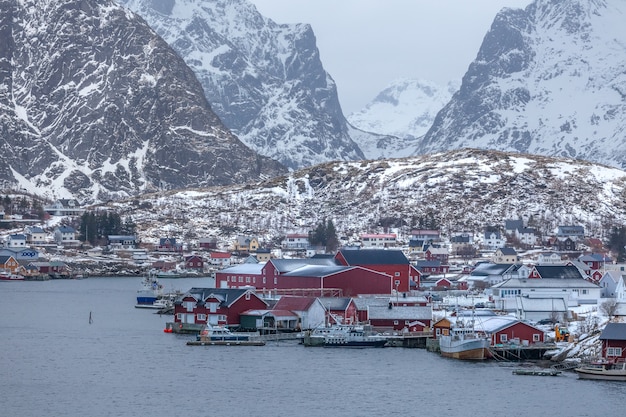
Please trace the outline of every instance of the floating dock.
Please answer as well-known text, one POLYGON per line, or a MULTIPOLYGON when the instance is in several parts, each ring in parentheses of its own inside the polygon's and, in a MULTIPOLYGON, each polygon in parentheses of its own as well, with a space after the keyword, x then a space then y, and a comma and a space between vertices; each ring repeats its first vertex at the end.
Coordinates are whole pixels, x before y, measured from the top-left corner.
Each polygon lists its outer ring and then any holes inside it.
POLYGON ((553 369, 517 369, 512 371, 513 374, 518 375, 526 375, 547 376, 557 376, 561 374, 561 371, 560 371, 553 369))

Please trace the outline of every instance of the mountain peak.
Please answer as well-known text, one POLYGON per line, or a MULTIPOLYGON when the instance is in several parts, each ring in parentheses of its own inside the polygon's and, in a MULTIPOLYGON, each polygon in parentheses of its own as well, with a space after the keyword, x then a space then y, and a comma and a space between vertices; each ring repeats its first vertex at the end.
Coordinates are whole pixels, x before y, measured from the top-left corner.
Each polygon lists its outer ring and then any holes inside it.
POLYGON ((434 124, 417 147, 417 153, 424 153, 466 147, 470 147, 568 157, 608 163, 620 167, 626 166, 626 144, 622 133, 626 128, 626 75, 622 72, 626 64, 626 50, 623 45, 623 20, 626 9, 625 3, 587 0, 567 1, 537 0, 525 9, 506 9, 499 13, 485 38, 476 58, 464 76, 460 90, 436 117, 434 124))
POLYGON ((0 11, 0 30, 6 35, 0 47, 0 70, 3 74, 0 90, 0 135, 5 151, 0 158, 0 177, 6 185, 15 186, 52 198, 75 197, 88 202, 126 196, 157 189, 206 185, 229 184, 284 172, 284 167, 274 161, 260 157, 245 146, 224 126, 212 111, 194 74, 176 53, 137 16, 113 2, 105 0, 49 0, 45 2, 30 0, 5 0, 0 11))

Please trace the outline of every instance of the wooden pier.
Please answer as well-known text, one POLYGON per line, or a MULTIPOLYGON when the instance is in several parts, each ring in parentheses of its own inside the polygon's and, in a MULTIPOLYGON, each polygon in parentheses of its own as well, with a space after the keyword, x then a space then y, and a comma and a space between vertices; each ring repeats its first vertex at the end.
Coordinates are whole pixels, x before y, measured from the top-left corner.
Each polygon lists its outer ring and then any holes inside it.
POLYGON ((400 333, 396 335, 384 335, 387 339, 387 346, 392 347, 419 348, 427 348, 427 341, 432 338, 433 334, 432 332, 408 332, 406 333, 400 333))
POLYGON ((546 344, 544 345, 534 345, 530 346, 516 345, 499 345, 493 346, 489 349, 492 358, 498 360, 518 361, 523 360, 539 360, 544 359, 544 356, 547 351, 555 349, 555 345, 546 344))

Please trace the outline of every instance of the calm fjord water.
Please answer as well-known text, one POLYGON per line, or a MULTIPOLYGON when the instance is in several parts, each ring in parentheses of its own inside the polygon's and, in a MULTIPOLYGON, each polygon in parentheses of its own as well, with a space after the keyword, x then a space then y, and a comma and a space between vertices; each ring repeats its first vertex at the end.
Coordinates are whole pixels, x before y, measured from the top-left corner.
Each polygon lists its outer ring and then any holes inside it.
MULTIPOLYGON (((474 415, 535 416, 623 416, 626 383, 580 381, 571 372, 558 377, 518 376, 511 374, 516 365, 496 362, 470 363, 447 359, 421 349, 388 348, 355 350, 307 348, 292 342, 271 343, 262 347, 193 347, 184 345, 191 337, 163 333, 164 324, 171 317, 133 308, 140 278, 90 278, 81 281, 10 282, 0 283, 0 416, 13 417, 48 416, 78 417, 91 416, 302 416, 470 416, 474 415), (90 311, 94 323, 88 324, 90 311)), ((201 279, 164 280, 165 287, 186 290, 193 286, 208 285, 201 279)))

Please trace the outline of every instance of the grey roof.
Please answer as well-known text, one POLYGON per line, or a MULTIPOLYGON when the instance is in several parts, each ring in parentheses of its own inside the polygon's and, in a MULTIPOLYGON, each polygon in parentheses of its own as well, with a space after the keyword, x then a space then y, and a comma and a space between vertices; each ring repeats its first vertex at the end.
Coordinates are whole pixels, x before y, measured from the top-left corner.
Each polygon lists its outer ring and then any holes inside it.
POLYGON ((582 226, 558 226, 558 228, 557 232, 560 234, 584 234, 584 227, 582 226))
POLYGON ((516 264, 499 264, 486 262, 488 263, 479 263, 470 274, 472 276, 482 276, 497 275, 501 275, 509 271, 513 271, 516 264))
POLYGON ((334 258, 322 257, 324 258, 310 258, 288 259, 273 259, 269 261, 273 264, 276 269, 282 274, 290 272, 295 270, 304 266, 309 266, 313 265, 320 266, 336 266, 338 265, 334 258))
POLYGON ((285 273, 281 275, 284 276, 311 277, 322 277, 334 274, 348 270, 352 269, 355 267, 345 266, 341 266, 333 265, 335 266, 313 265, 303 265, 303 266, 285 273))
POLYGON ((430 267, 440 267, 442 264, 440 260, 417 260, 416 263, 416 268, 421 269, 419 268, 430 267))
POLYGON ((521 227, 523 227, 523 220, 519 219, 520 220, 506 220, 505 222, 505 226, 506 230, 515 230, 521 227))
POLYGON ((515 249, 510 247, 501 247, 503 248, 499 248, 500 252, 504 255, 517 255, 517 253, 515 249))
POLYGON ((454 236, 450 238, 450 242, 455 243, 469 243, 470 241, 470 237, 468 236, 454 236))
POLYGON ((534 267, 543 279, 547 278, 570 279, 579 279, 583 278, 583 277, 580 271, 576 266, 570 265, 538 265, 534 267))
POLYGON ((394 306, 390 309, 388 306, 369 306, 368 319, 387 319, 410 320, 432 320, 432 310, 430 306, 394 306))
POLYGON ((208 297, 213 296, 220 300, 221 305, 229 306, 239 298, 245 294, 249 290, 243 289, 210 288, 193 287, 180 297, 184 297, 190 295, 194 296, 197 300, 206 300, 208 297))
POLYGON ((348 297, 319 297, 320 302, 326 307, 330 307, 331 310, 346 310, 351 302, 352 298, 348 297))
POLYGON ((622 273, 622 271, 617 271, 609 270, 604 273, 603 278, 606 277, 610 278, 613 282, 618 283, 620 278, 624 276, 625 274, 622 273))
POLYGON ((383 297, 357 297, 353 298, 359 310, 366 310, 374 306, 381 306, 387 308, 391 300, 389 296, 383 297))
POLYGON ((607 323, 601 334, 599 338, 601 340, 626 340, 626 323, 607 323))
POLYGON ((510 316, 497 316, 489 318, 482 320, 478 320, 475 325, 476 328, 488 334, 493 334, 516 324, 520 323, 523 325, 536 329, 543 334, 543 330, 510 316))
POLYGON ((364 249, 360 250, 341 250, 340 253, 349 265, 396 265, 409 264, 409 261, 401 250, 364 249))
POLYGON ((265 264, 259 263, 245 263, 241 264, 227 268, 222 269, 219 273, 232 274, 251 274, 260 275, 265 264))
POLYGON ((490 239, 492 234, 495 235, 496 240, 501 238, 501 234, 499 231, 495 231, 491 230, 493 231, 485 231, 484 234, 485 239, 490 239))

